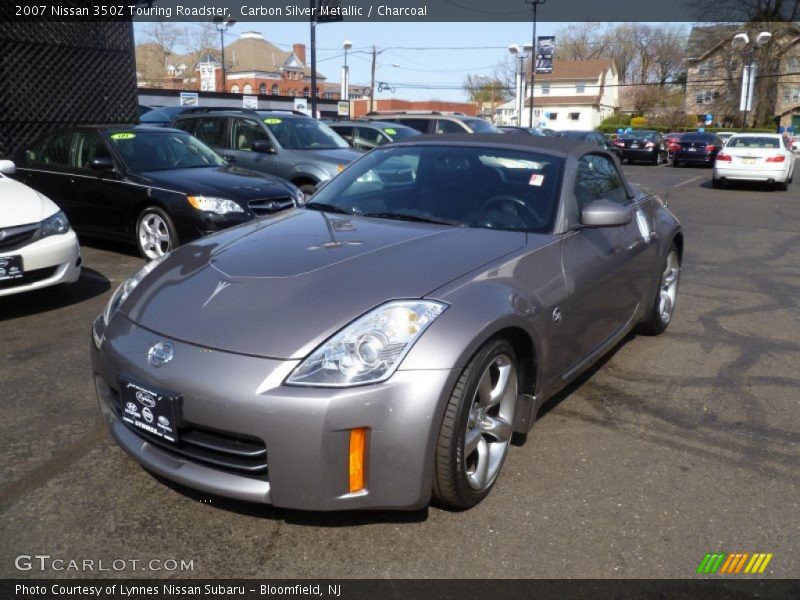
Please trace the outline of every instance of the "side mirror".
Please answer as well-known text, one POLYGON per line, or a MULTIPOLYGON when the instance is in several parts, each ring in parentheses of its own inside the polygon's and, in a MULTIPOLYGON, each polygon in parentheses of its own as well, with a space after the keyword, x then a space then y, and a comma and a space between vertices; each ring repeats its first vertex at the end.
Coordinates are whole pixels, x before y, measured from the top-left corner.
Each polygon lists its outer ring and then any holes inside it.
POLYGON ((114 170, 115 166, 113 160, 108 156, 99 156, 101 157, 96 157, 91 160, 90 165, 91 169, 97 171, 106 172, 110 172, 114 170))
POLYGON ((268 140, 264 139, 254 140, 252 147, 253 151, 263 153, 271 154, 275 154, 276 150, 268 140))
POLYGON ((581 213, 581 222, 584 227, 610 227, 626 225, 632 220, 632 213, 630 207, 626 207, 607 200, 597 200, 585 206, 581 213))
POLYGON ((13 175, 16 171, 15 163, 10 160, 0 160, 0 172, 6 175, 13 175))

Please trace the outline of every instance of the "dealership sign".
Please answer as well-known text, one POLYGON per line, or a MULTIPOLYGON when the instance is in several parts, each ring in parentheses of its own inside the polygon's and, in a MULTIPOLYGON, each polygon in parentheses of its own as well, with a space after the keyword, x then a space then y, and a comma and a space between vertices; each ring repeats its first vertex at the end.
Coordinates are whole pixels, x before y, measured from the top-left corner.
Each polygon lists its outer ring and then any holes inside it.
POLYGON ((552 73, 553 69, 553 57, 555 50, 555 36, 540 36, 537 38, 536 57, 536 63, 535 67, 536 73, 552 73))

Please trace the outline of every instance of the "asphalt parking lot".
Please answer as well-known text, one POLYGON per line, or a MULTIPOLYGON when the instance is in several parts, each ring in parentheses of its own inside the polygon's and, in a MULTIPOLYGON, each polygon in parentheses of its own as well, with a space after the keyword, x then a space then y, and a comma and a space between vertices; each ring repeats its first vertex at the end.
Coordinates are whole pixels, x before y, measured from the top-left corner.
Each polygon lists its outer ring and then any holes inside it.
POLYGON ((686 242, 681 289, 674 322, 661 338, 630 337, 586 376, 548 404, 524 446, 513 448, 494 491, 480 506, 461 514, 434 508, 412 513, 304 513, 210 498, 154 478, 116 447, 100 422, 89 366, 90 324, 117 285, 143 263, 128 247, 96 243, 84 244, 85 271, 78 285, 0 300, 0 433, 5 449, 0 460, 0 577, 86 576, 283 577, 513 577, 691 578, 706 552, 773 552, 765 577, 800 576, 800 450, 800 184, 783 193, 752 186, 713 190, 708 169, 626 166, 630 180, 660 193, 669 189, 669 206, 684 225, 686 242), (138 560, 140 566, 105 572, 16 570, 15 556, 41 554, 68 560, 138 560), (140 565, 152 560, 193 560, 191 571, 156 571, 140 565))

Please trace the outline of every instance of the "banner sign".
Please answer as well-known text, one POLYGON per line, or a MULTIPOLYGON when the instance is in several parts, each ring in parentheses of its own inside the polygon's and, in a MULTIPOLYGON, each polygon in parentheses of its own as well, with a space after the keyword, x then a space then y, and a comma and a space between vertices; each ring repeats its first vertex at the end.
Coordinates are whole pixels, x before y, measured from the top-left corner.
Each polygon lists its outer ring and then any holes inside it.
POLYGON ((258 96, 246 95, 243 98, 243 108, 247 109, 258 110, 258 96))
POLYGON ((180 97, 180 106, 199 106, 199 96, 197 92, 181 92, 180 97))
POLYGON ((536 63, 535 67, 536 73, 552 73, 553 67, 553 56, 555 52, 555 36, 538 36, 537 40, 536 57, 536 63))

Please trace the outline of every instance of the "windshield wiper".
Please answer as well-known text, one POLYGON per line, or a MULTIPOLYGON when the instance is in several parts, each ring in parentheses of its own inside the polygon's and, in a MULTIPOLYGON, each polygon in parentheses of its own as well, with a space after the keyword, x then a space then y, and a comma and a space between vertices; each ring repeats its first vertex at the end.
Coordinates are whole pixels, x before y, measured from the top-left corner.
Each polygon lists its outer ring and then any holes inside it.
POLYGON ((340 214, 345 214, 352 215, 353 213, 335 205, 326 203, 314 202, 309 202, 304 205, 304 207, 319 211, 335 213, 340 214))
POLYGON ((466 225, 461 222, 455 220, 445 219, 435 217, 401 213, 382 212, 380 213, 365 213, 359 216, 378 218, 419 222, 438 224, 459 227, 463 227, 466 225))

